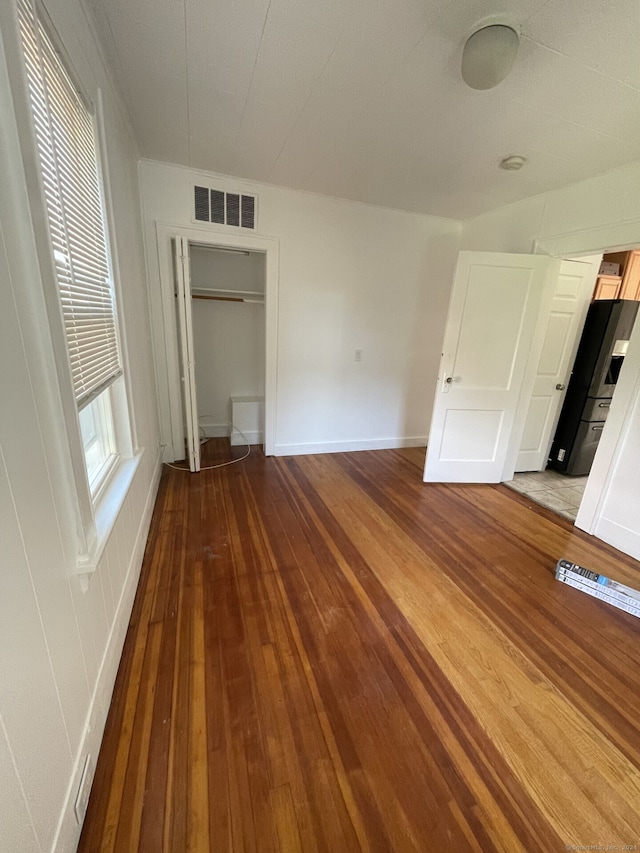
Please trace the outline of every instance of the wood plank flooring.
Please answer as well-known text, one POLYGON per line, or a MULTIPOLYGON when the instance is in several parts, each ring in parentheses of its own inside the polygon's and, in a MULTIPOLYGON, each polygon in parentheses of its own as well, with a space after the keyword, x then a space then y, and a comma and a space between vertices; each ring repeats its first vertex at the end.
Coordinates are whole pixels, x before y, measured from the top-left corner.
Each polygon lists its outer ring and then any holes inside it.
MULTIPOLYGON (((554 581, 555 562, 562 556, 639 588, 640 566, 503 486, 424 485, 420 477, 424 450, 397 450, 275 459, 254 448, 248 460, 197 476, 165 468, 79 851, 98 851, 257 851, 404 851, 540 853, 597 845, 640 850, 640 621, 554 581)), ((228 454, 221 439, 206 444, 209 461, 228 454)))

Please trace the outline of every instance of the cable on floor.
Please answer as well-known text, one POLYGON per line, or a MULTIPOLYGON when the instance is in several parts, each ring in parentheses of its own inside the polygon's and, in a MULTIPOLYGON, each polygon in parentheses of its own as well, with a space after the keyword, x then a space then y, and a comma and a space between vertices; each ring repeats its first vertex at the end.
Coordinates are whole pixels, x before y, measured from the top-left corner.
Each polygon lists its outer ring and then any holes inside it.
MULTIPOLYGON (((241 435, 244 440, 246 447, 246 453, 241 457, 214 465, 202 467, 201 466, 200 471, 212 470, 227 466, 245 460, 250 454, 250 444, 243 432, 232 423, 228 421, 227 425, 231 427, 232 432, 235 430, 241 435)), ((169 467, 181 471, 191 473, 190 468, 175 465, 171 463, 163 463, 169 467)), ((206 414, 199 417, 208 417, 206 414)), ((203 429, 201 426, 199 429, 203 429)))

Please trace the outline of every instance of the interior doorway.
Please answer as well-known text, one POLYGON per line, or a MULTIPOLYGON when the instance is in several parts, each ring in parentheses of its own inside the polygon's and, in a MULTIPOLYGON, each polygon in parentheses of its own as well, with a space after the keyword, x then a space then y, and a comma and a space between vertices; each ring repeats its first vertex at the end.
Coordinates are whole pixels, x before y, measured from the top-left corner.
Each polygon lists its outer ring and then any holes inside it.
POLYGON ((622 252, 605 252, 601 259, 588 310, 578 333, 578 342, 564 399, 556 424, 544 470, 519 472, 506 485, 574 522, 577 517, 594 459, 613 399, 637 314, 640 297, 640 251, 633 249, 622 252))
POLYGON ((199 431, 201 438, 226 437, 235 445, 242 436, 252 445, 264 443, 265 344, 265 254, 260 252, 194 243, 189 245, 195 369, 199 431))
POLYGON ((264 434, 265 340, 265 253, 189 241, 178 236, 174 240, 174 266, 176 273, 176 320, 180 343, 180 360, 186 440, 186 456, 192 472, 200 471, 201 446, 211 438, 226 438, 230 446, 263 444, 264 434))
MULTIPOLYGON (((157 224, 160 273, 162 288, 169 399, 170 441, 165 440, 164 461, 169 462, 185 459, 185 447, 192 470, 198 470, 195 463, 201 438, 229 433, 229 423, 232 419, 232 397, 243 403, 249 398, 260 403, 260 418, 254 420, 255 428, 242 429, 251 443, 262 443, 265 455, 273 455, 275 449, 278 279, 278 245, 276 240, 214 229, 175 227, 157 224), (230 325, 229 309, 241 324, 230 325)), ((244 441, 239 435, 233 436, 239 444, 244 441)), ((243 418, 251 407, 244 406, 243 418)))
POLYGON ((575 523, 588 481, 588 476, 569 478, 549 468, 541 472, 534 472, 516 473, 511 481, 505 482, 506 486, 524 495, 534 502, 549 509, 570 521, 575 523))

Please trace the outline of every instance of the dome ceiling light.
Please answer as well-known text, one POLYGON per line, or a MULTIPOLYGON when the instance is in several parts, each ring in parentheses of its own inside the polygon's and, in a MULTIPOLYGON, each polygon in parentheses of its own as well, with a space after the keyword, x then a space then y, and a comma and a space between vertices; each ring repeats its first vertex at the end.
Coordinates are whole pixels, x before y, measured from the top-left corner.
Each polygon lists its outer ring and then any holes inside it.
POLYGON ((483 25, 468 38, 463 49, 461 69, 462 78, 472 89, 483 90, 493 88, 506 78, 512 68, 519 47, 520 35, 517 29, 510 24, 496 22, 483 25))
POLYGON ((499 164, 499 168, 510 171, 516 171, 522 168, 527 161, 525 157, 521 155, 511 155, 504 158, 499 164))

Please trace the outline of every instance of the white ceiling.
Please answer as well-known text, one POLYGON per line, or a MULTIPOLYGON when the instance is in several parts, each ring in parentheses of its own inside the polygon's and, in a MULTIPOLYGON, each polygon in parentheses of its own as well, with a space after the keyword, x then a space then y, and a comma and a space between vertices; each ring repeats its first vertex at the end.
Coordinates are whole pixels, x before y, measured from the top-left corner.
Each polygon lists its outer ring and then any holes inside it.
POLYGON ((640 158, 640 2, 634 0, 336 0, 91 0, 103 41, 116 69, 143 157, 369 203, 464 219, 517 199, 562 186, 640 158), (492 91, 474 91, 463 83, 459 71, 462 46, 477 20, 504 12, 522 26, 519 54, 510 76, 492 91), (524 170, 514 173, 496 168, 503 156, 516 153, 529 158, 524 170))

